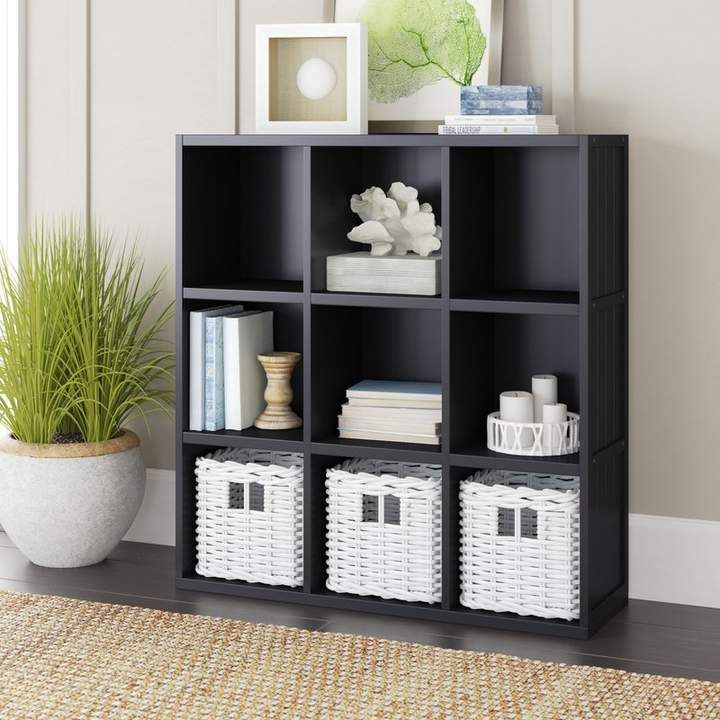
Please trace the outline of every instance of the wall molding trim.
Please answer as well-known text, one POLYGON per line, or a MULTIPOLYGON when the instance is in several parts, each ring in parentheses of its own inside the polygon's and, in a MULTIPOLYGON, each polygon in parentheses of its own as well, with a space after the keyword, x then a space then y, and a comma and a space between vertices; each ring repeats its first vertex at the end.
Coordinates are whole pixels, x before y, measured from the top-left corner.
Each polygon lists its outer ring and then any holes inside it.
POLYGON ((26 66, 26 33, 27 13, 26 0, 6 0, 0 11, 0 237, 0 245, 11 263, 17 264, 20 238, 26 226, 26 66))
POLYGON ((551 24, 552 81, 551 92, 552 113, 556 116, 562 132, 574 132, 575 128, 575 0, 553 0, 551 4, 552 19, 551 24))
POLYGON ((720 522, 714 521, 639 514, 629 514, 629 591, 632 598, 720 608, 720 522))
MULTIPOLYGON (((630 513, 629 520, 630 571, 630 594, 631 598, 720 608, 720 522, 630 513)), ((138 516, 126 536, 126 540, 164 545, 174 545, 175 537, 174 517, 175 471, 148 468, 146 496, 138 516)))

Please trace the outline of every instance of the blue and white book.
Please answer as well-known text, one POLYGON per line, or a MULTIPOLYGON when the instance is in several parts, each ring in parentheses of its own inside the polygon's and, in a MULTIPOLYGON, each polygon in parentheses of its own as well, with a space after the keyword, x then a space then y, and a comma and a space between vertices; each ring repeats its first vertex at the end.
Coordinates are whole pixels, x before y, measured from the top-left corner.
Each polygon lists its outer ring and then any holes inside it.
POLYGON ((223 316, 210 316, 205 319, 205 360, 204 393, 205 400, 204 415, 204 429, 208 431, 216 431, 224 428, 224 382, 223 359, 223 316))
POLYGON ((461 86, 461 114, 466 115, 530 115, 543 113, 543 88, 539 86, 503 86, 482 85, 478 86, 461 86))
POLYGON ((205 321, 206 317, 236 313, 242 311, 243 305, 226 305, 190 312, 189 325, 189 430, 194 431, 201 431, 205 429, 205 321))

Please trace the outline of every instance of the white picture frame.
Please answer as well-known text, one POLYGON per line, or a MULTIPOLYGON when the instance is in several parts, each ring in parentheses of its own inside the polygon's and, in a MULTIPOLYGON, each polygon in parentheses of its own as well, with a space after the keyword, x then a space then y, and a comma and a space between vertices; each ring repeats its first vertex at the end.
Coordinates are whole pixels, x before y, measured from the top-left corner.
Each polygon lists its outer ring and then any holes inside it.
MULTIPOLYGON (((425 87, 411 96, 404 97, 393 103, 381 103, 368 99, 368 116, 372 128, 390 131, 427 131, 436 132, 438 123, 443 121, 445 115, 451 115, 460 113, 459 87, 447 79, 425 87)), ((501 83, 502 40, 503 32, 504 0, 468 0, 477 10, 479 20, 487 37, 487 47, 481 64, 473 78, 472 84, 484 84, 495 85, 501 83)), ((324 0, 323 11, 326 22, 341 22, 356 21, 367 0, 324 0)))
POLYGON ((360 23, 309 23, 305 24, 262 24, 256 26, 256 132, 271 134, 367 134, 367 29, 360 23), (315 59, 315 50, 319 56, 332 47, 333 57, 338 57, 338 43, 322 44, 323 39, 333 40, 344 39, 344 67, 334 67, 339 76, 333 91, 337 95, 326 116, 317 101, 302 96, 295 80, 303 58, 315 59), (286 44, 286 51, 277 51, 284 40, 296 40, 300 42, 286 44), (298 119, 291 118, 293 113, 298 114, 298 119), (287 67, 290 56, 292 66, 287 67), (321 119, 311 119, 314 114, 321 119))

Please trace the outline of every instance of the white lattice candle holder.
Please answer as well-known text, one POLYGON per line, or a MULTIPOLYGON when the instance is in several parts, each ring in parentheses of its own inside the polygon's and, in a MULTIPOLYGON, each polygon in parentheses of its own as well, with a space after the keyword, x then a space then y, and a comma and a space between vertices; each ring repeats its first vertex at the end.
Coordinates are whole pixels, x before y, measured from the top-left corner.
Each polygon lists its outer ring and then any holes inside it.
POLYGON ((499 411, 488 414, 487 423, 487 445, 489 450, 508 454, 534 456, 550 456, 571 454, 579 451, 579 431, 580 415, 568 411, 566 421, 557 423, 514 422, 501 419, 499 411))

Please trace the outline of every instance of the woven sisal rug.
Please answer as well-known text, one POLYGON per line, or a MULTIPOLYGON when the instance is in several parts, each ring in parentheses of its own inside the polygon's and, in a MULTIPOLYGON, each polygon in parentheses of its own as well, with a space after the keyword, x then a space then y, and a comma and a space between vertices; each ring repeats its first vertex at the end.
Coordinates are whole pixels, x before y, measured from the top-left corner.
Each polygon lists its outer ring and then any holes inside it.
POLYGON ((35 595, 0 593, 0 716, 3 720, 111 718, 224 719, 361 719, 446 720, 505 719, 572 720, 578 718, 612 720, 662 718, 720 719, 720 684, 526 660, 502 655, 460 651, 363 637, 302 630, 35 595))

